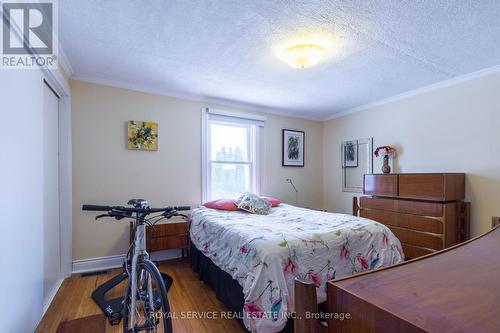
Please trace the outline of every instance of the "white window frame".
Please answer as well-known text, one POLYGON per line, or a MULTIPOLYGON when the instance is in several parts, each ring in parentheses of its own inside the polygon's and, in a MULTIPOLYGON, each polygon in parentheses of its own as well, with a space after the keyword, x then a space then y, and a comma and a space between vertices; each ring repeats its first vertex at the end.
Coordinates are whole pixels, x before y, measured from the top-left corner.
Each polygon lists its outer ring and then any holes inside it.
POLYGON ((266 118, 261 116, 241 113, 233 113, 225 111, 208 108, 202 108, 202 156, 201 160, 202 164, 202 203, 208 201, 210 196, 211 172, 211 165, 215 163, 240 164, 250 166, 250 190, 256 194, 260 194, 261 173, 260 138, 260 128, 264 126, 266 118), (248 135, 249 135, 248 142, 249 161, 245 162, 215 161, 212 160, 210 151, 211 143, 210 123, 226 125, 237 126, 249 128, 248 135))

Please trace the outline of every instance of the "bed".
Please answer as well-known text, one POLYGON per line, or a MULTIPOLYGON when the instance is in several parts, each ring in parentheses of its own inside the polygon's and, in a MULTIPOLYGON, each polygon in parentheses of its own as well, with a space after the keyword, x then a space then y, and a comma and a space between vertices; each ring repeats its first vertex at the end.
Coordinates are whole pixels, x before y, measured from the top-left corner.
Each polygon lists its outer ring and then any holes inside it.
POLYGON ((228 298, 224 301, 232 311, 240 305, 243 309, 241 318, 247 330, 258 333, 263 332, 270 333, 283 331, 290 313, 294 311, 294 281, 296 277, 314 283, 317 293, 317 300, 319 304, 326 300, 326 281, 347 276, 364 271, 402 262, 404 257, 399 240, 383 225, 371 220, 349 215, 329 213, 282 204, 272 209, 268 215, 257 215, 239 211, 223 211, 201 207, 192 212, 191 217, 190 236, 198 267, 205 265, 208 269, 214 265, 222 271, 223 275, 212 276, 212 282, 223 279, 227 280, 219 288, 228 288, 237 283, 241 288, 242 300, 228 298))

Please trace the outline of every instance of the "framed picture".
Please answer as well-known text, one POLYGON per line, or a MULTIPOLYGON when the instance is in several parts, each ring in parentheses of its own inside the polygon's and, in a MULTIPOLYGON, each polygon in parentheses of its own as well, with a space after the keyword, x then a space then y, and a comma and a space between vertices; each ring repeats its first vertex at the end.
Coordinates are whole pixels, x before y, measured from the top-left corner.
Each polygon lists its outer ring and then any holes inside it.
POLYGON ((358 140, 349 140, 351 141, 346 141, 342 142, 342 147, 341 145, 342 153, 342 166, 345 167, 358 167, 358 140))
POLYGON ((342 142, 341 148, 342 174, 342 191, 347 192, 356 192, 363 193, 363 178, 364 174, 369 174, 373 173, 373 138, 364 138, 362 139, 354 140, 342 142), (350 143, 355 143, 355 149, 349 149, 350 143))
POLYGON ((303 131, 299 131, 286 129, 282 129, 282 166, 286 166, 303 167, 304 165, 305 134, 303 131))
POLYGON ((138 121, 128 120, 127 133, 128 131, 127 147, 128 149, 139 150, 154 151, 158 150, 158 123, 152 122, 148 122, 138 121))

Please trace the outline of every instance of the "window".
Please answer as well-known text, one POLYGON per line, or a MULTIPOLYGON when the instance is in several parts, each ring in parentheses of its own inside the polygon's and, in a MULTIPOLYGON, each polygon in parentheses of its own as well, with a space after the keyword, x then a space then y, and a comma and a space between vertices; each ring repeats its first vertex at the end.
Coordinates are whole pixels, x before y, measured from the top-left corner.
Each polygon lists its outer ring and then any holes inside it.
POLYGON ((259 127, 263 125, 263 120, 254 116, 242 115, 204 109, 204 117, 203 170, 203 202, 220 198, 235 198, 242 192, 249 191, 255 193, 259 193, 259 173, 260 169, 258 148, 259 142, 259 127))

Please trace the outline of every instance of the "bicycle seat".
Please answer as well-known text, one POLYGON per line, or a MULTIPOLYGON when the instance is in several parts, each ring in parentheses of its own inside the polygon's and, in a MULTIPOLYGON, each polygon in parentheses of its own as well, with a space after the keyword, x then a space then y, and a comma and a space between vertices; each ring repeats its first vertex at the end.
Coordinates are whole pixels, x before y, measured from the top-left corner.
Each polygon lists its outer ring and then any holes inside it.
POLYGON ((144 208, 149 207, 147 200, 141 199, 132 199, 128 201, 128 205, 131 205, 135 207, 136 208, 144 208))

